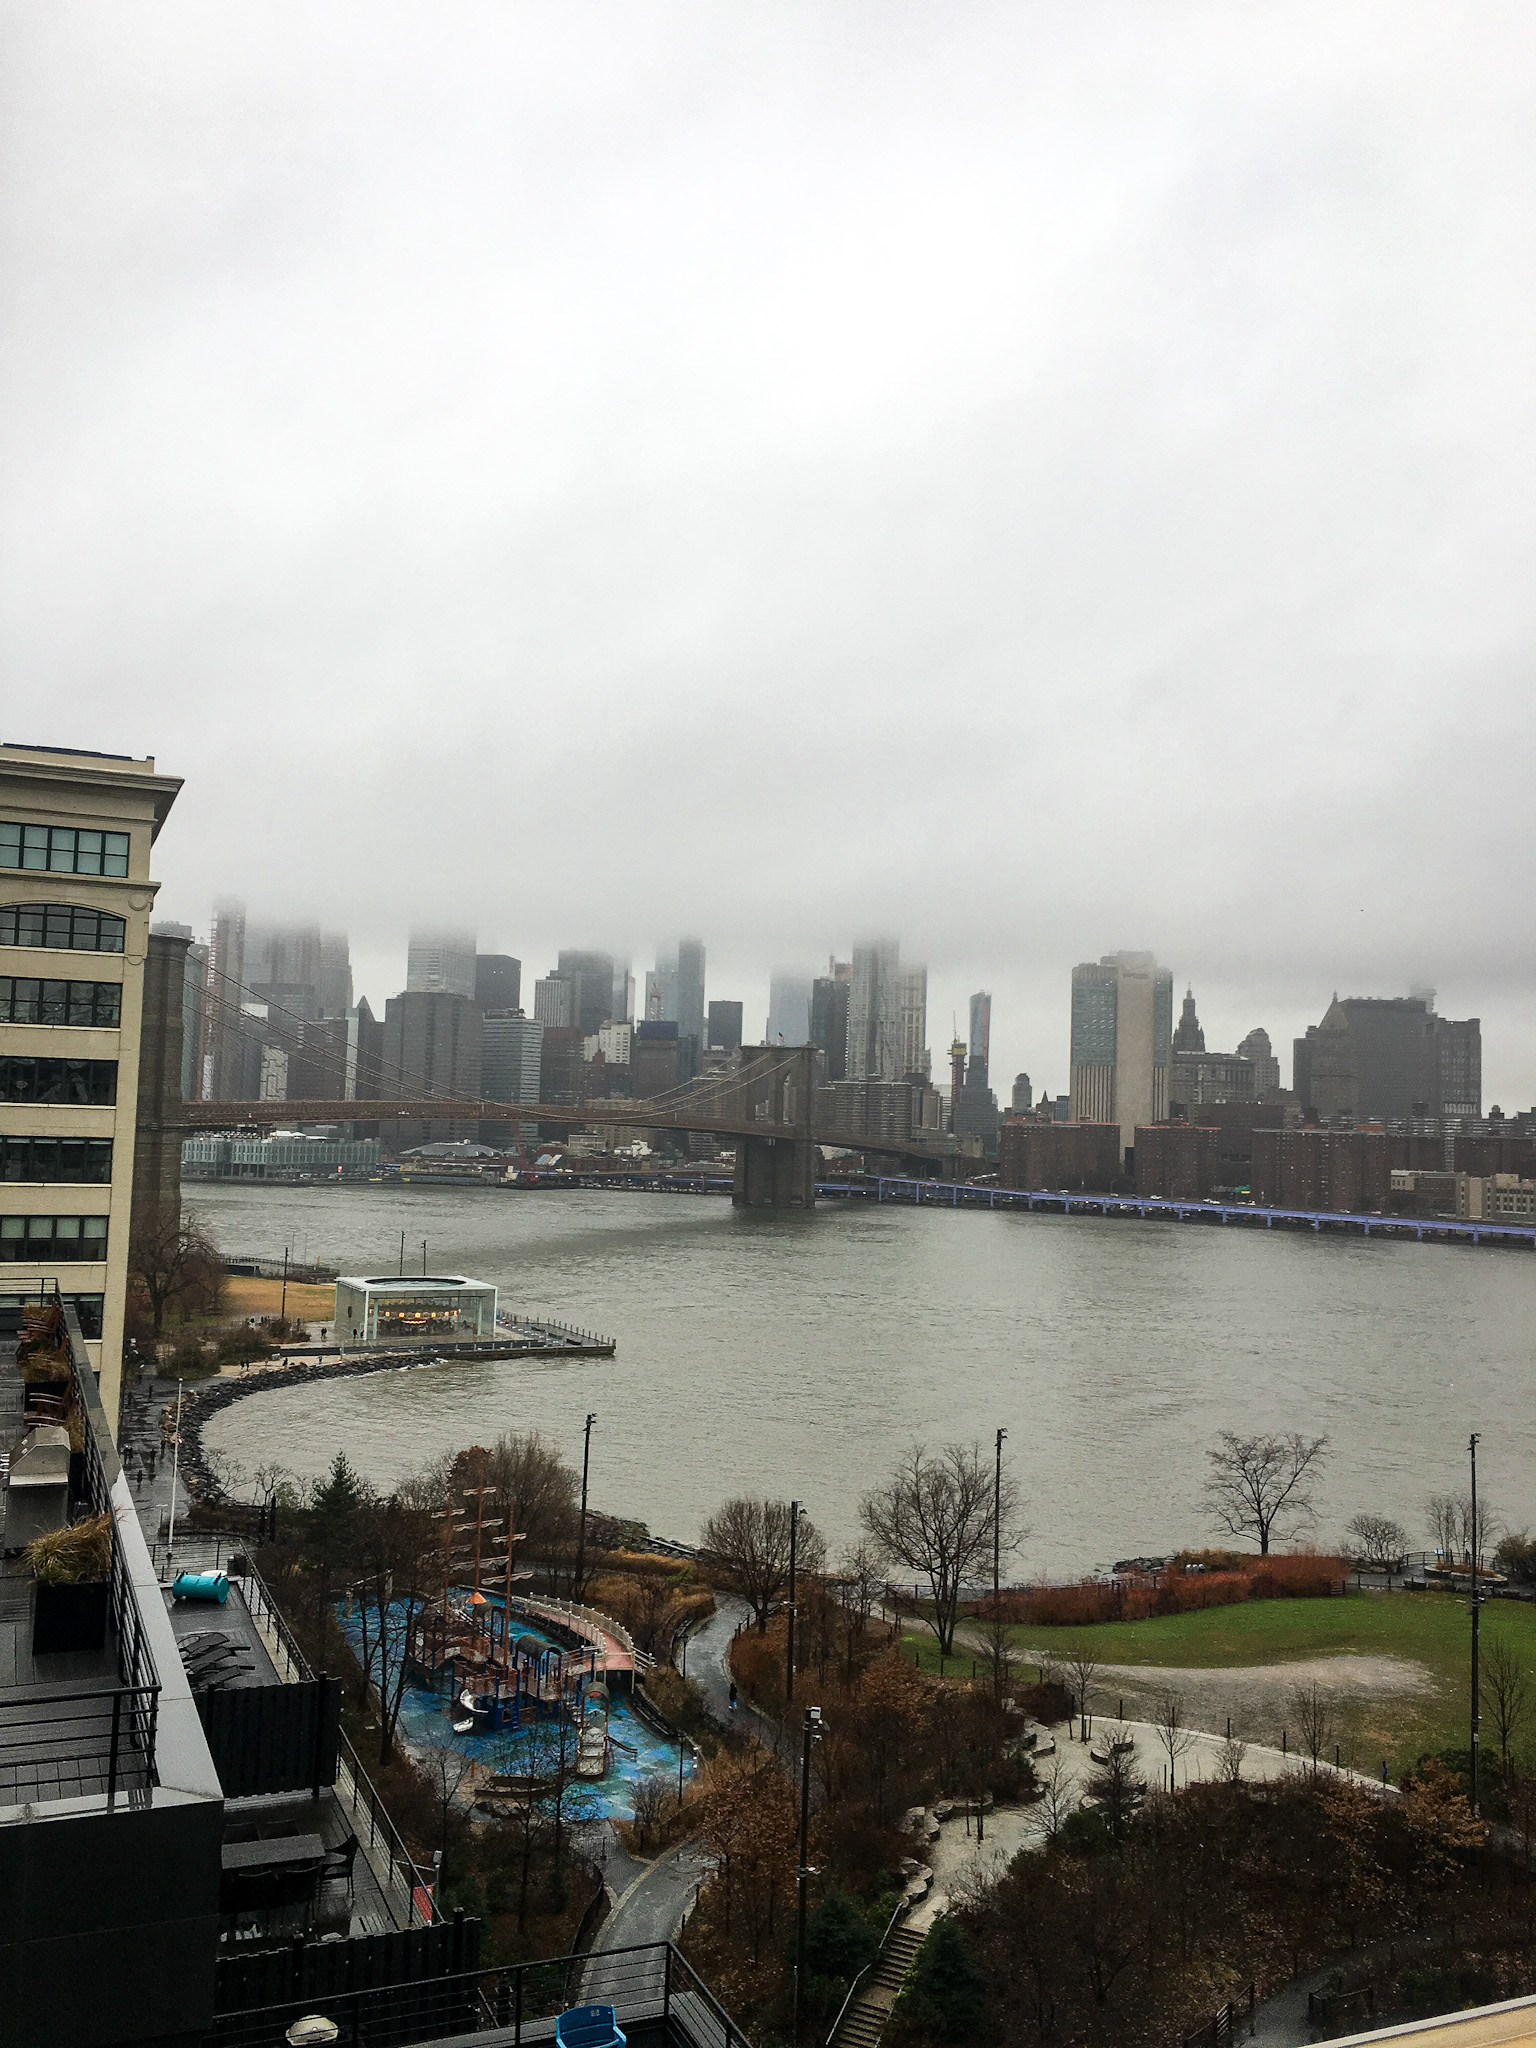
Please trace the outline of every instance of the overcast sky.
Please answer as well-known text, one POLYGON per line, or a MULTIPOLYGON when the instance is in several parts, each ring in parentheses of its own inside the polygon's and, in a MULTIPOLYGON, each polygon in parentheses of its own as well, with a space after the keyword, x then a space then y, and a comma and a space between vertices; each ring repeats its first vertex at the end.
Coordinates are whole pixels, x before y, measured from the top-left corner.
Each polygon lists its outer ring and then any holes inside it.
POLYGON ((935 1066, 972 987, 994 991, 994 1075, 1066 1088, 1069 969, 1116 947, 1149 947, 1195 990, 1213 1048, 1266 1024, 1281 1054, 1331 996, 1436 985, 1443 1012, 1483 1016, 1485 1104, 1536 1100, 1532 687, 1536 11, 1527 4, 929 4, 178 6, 36 0, 0 7, 0 687, 5 737, 152 754, 187 784, 159 845, 160 911, 204 928, 213 894, 345 926, 375 1007, 402 982, 408 924, 455 917, 541 973, 560 944, 609 946, 647 965, 659 936, 696 931, 709 945, 709 994, 743 996, 754 1036, 775 964, 812 970, 876 929, 928 964, 935 1066))

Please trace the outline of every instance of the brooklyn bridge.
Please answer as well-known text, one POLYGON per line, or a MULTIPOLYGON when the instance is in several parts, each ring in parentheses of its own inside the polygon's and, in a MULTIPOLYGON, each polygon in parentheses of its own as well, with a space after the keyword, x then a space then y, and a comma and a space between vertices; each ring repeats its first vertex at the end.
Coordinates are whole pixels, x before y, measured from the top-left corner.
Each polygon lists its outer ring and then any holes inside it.
POLYGON ((815 1047, 742 1047, 736 1066, 655 1098, 638 1100, 603 1097, 580 1103, 506 1102, 403 1094, 380 1099, 213 1101, 180 1104, 164 1124, 185 1129, 275 1128, 299 1124, 423 1122, 491 1126, 611 1127, 715 1134, 735 1140, 734 1202, 747 1207, 806 1208, 814 1207, 817 1149, 827 1145, 901 1161, 907 1170, 921 1174, 955 1167, 960 1155, 980 1149, 938 1129, 912 1128, 908 1118, 860 1128, 831 1113, 834 1091, 816 1086, 815 1047))

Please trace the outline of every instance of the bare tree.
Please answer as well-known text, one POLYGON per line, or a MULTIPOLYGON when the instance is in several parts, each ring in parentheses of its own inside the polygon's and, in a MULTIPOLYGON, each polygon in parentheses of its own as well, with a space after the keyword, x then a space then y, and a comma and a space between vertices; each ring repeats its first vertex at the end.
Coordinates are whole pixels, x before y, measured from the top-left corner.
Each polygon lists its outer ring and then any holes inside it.
POLYGON ((871 1617, 883 1591, 884 1581, 878 1556, 867 1541, 862 1540, 844 1553, 837 1575, 831 1582, 836 1594, 845 1643, 847 1673, 851 1679, 856 1651, 864 1642, 871 1617))
POLYGON ((156 1210, 135 1229, 129 1247, 129 1275, 139 1284, 148 1303, 155 1337, 161 1336, 166 1312, 175 1302, 211 1312, 218 1308, 224 1291, 225 1277, 222 1255, 206 1229, 194 1219, 156 1210))
POLYGON ((1315 1681, 1307 1685, 1294 1687, 1290 1695, 1290 1714, 1298 1730, 1300 1750, 1309 1757, 1313 1776, 1318 1774, 1321 1758, 1333 1736, 1334 1722, 1331 1702, 1315 1681))
POLYGON ((652 1834, 661 1821, 670 1801, 670 1778, 661 1774, 651 1773, 635 1780, 632 1787, 631 1800, 636 1846, 643 1855, 649 1845, 652 1834))
MULTIPOLYGON (((950 1445, 931 1455, 923 1445, 913 1446, 889 1480, 868 1494, 859 1507, 861 1523, 883 1558, 927 1578, 933 1602, 932 1623, 941 1655, 952 1655, 962 1585, 989 1564, 993 1553, 994 1509, 994 1473, 991 1460, 983 1460, 979 1446, 950 1445)), ((1001 1488, 1000 1551, 1009 1554, 1020 1540, 1018 1491, 1015 1482, 1005 1475, 1001 1488)))
POLYGON ((1478 1571, 1485 1571, 1497 1516, 1493 1507, 1486 1497, 1479 1498, 1474 1531, 1470 1490, 1457 1493, 1431 1495, 1425 1507, 1436 1552, 1448 1567, 1470 1568, 1475 1540, 1478 1571))
POLYGON ((565 1463, 556 1447, 537 1432, 504 1432, 485 1455, 484 1474, 488 1489, 494 1494, 494 1512, 505 1519, 506 1533, 523 1539, 518 1564, 537 1558, 553 1567, 568 1552, 576 1537, 579 1508, 579 1474, 565 1463))
POLYGON ((1351 1540, 1350 1555, 1363 1567, 1390 1573, 1401 1570, 1408 1546, 1408 1536, 1401 1524, 1389 1517, 1368 1513, 1361 1513, 1353 1517, 1346 1532, 1351 1540))
POLYGON ((1087 1740, 1088 1706, 1091 1687, 1098 1674, 1099 1666, 1097 1659, 1089 1651, 1080 1649, 1068 1654, 1063 1666, 1071 1680, 1076 1699, 1080 1738, 1087 1740))
POLYGON ((365 1499, 355 1512, 352 1537, 362 1629, 360 1662, 380 1704, 380 1763, 391 1762, 410 1666, 406 1652, 412 1628, 428 1597, 441 1584, 441 1556, 434 1516, 407 1484, 385 1499, 365 1499))
POLYGON ((1312 1484, 1327 1456, 1327 1436, 1307 1439, 1298 1432, 1260 1434, 1243 1438, 1230 1431, 1221 1431, 1218 1447, 1207 1452, 1211 1469, 1206 1486, 1206 1498, 1214 1519, 1232 1535, 1257 1541, 1261 1556, 1269 1553, 1273 1540, 1285 1540, 1313 1518, 1312 1484))
POLYGON ((423 1766, 431 1792, 438 1823, 438 1848, 445 1859, 448 1851, 452 1823, 457 1817, 463 1826, 468 1826, 468 1816, 460 1810, 456 1816, 455 1803, 461 1788, 474 1772, 474 1762, 469 1753, 451 1744, 434 1742, 426 1750, 423 1766))
POLYGON ((1058 1754, 1053 1760, 1050 1771, 1040 1777, 1041 1796, 1038 1808, 1047 1843, 1054 1842, 1078 1802, 1072 1776, 1066 1769, 1065 1758, 1058 1754))
MULTIPOLYGON (((789 1580, 791 1504, 754 1497, 738 1497, 724 1503, 704 1524, 701 1546, 707 1565, 750 1604, 759 1632, 765 1631, 770 1610, 787 1595, 789 1580)), ((808 1573, 819 1573, 825 1561, 825 1545, 808 1517, 800 1515, 797 1539, 797 1568, 808 1573)))
POLYGON ((1487 1702, 1488 1714, 1499 1743, 1501 1765, 1507 1770, 1511 1744, 1527 1716, 1531 1701, 1531 1687, 1528 1673, 1510 1640, 1502 1634, 1494 1634, 1481 1652, 1480 1669, 1482 1695, 1487 1702))
POLYGON ((1176 1765, 1193 1745, 1194 1735, 1184 1722, 1184 1703, 1182 1694, 1170 1687, 1161 1690, 1156 1697, 1153 1712, 1153 1724, 1159 1744, 1167 1755, 1169 1775, 1168 1788, 1171 1793, 1176 1787, 1176 1765))
POLYGON ((1229 1785, 1237 1785, 1241 1780, 1247 1745, 1239 1738, 1230 1735, 1225 1738, 1217 1759, 1217 1776, 1219 1782, 1229 1785))
POLYGON ((1426 1503, 1426 1513, 1432 1545, 1437 1555, 1448 1564, 1455 1560, 1460 1534, 1460 1509, 1457 1497, 1451 1494, 1431 1494, 1426 1503))

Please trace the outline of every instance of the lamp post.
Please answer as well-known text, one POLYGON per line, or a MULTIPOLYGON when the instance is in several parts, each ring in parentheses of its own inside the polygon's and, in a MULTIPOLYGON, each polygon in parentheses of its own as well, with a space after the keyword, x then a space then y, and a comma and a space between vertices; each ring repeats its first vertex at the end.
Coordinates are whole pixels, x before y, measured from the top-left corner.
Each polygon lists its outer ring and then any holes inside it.
POLYGON ((1001 1500, 1001 1469, 1002 1447, 1008 1435, 1006 1427, 999 1427, 996 1433, 995 1456, 993 1554, 993 1579, 994 1619, 997 1619, 997 1606, 1000 1590, 1000 1522, 1001 1500))
POLYGON ((1478 1592, 1478 1552, 1479 1544, 1476 1452, 1480 1434, 1472 1433, 1469 1440, 1470 1474, 1470 1518, 1469 1545, 1471 1572, 1471 1601, 1470 1802, 1472 1814, 1476 1817, 1479 1811, 1480 1686, 1479 1647, 1480 1607, 1478 1592))
POLYGON ((801 1510, 798 1501, 792 1501, 790 1507, 789 1581, 787 1607, 786 1678, 786 1707, 793 1706, 795 1667, 795 1630, 797 1587, 797 1550, 798 1522, 801 1510))
POLYGON ((576 1567, 572 1589, 572 1598, 576 1597, 583 1582, 587 1516, 588 1482, 591 1431, 596 1418, 595 1413, 588 1413, 585 1418, 580 1519, 576 1567))
POLYGON ((282 1289, 280 1301, 280 1320, 286 1321, 286 1297, 290 1251, 290 1247, 285 1246, 283 1262, 282 1289))
POLYGON ((183 1395, 183 1381, 179 1376, 178 1384, 175 1426, 173 1441, 173 1462, 170 1509, 167 1539, 167 1562, 170 1566, 174 1547, 174 1534, 175 1528, 179 1466, 180 1429, 183 1395))
POLYGON ((797 1912, 793 2002, 792 2040, 798 2043, 800 2036, 801 1989, 804 1975, 807 1905, 807 1880, 813 1873, 807 1863, 811 1754, 813 1742, 820 1738, 822 1717, 820 1709, 814 1706, 806 1709, 804 1717, 798 1859, 796 1875, 797 1891, 797 1912))

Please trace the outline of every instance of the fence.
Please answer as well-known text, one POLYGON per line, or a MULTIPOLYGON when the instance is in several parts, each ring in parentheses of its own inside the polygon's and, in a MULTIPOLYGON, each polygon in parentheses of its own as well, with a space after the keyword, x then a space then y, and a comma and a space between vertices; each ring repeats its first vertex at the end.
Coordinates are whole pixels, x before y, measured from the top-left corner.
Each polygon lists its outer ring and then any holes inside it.
POLYGON ((236 2042, 247 2048, 260 2041, 281 2048, 292 2017, 322 2010, 351 2024, 351 2037, 373 2043, 418 2041, 423 2024, 445 2034, 479 2022, 479 2004, 464 1991, 479 1975, 481 1922, 456 1912, 452 1922, 335 1942, 311 1943, 220 1958, 216 1967, 215 2028, 207 2047, 236 2042), (390 2009, 381 2028, 379 2006, 404 1987, 410 1991, 399 2013, 390 2009), (397 2017, 407 2024, 405 2032, 392 2031, 397 2017))
POLYGON ((281 2048, 287 2027, 310 2013, 333 2020, 340 2030, 339 2042, 378 2048, 401 2048, 483 2028, 504 2028, 509 2048, 552 2039, 554 2019, 577 1994, 581 1972, 597 1960, 603 1965, 602 1999, 615 2007, 620 2024, 634 2040, 635 2023, 672 2048, 752 2048, 749 2039, 670 1942, 564 1957, 371 1985, 305 1986, 296 1998, 291 1989, 267 2005, 221 2012, 203 2048, 281 2048))
POLYGON ((1246 2021, 1250 2035, 1253 2031, 1256 2005, 1256 1984, 1250 1983, 1246 1999, 1228 2000, 1205 2025, 1184 2037, 1183 2048, 1226 2048, 1234 2039, 1241 2024, 1246 2021))
POLYGON ((201 1692, 196 1697, 197 1709, 226 1799, 308 1790, 314 1792, 336 1780, 339 1755, 340 1681, 323 1676, 315 1679, 201 1692))

